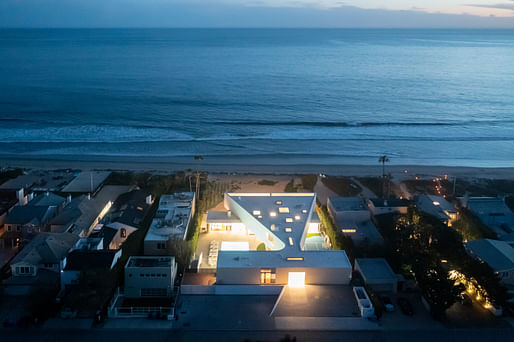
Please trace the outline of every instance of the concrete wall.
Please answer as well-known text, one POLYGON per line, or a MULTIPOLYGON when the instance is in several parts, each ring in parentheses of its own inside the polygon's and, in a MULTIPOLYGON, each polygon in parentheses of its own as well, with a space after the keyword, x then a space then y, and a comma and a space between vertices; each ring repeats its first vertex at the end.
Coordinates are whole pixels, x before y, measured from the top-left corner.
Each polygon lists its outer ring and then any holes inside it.
POLYGON ((182 295, 279 295, 281 290, 282 290, 282 286, 264 285, 214 285, 210 286, 196 285, 182 285, 180 290, 182 295))
MULTIPOLYGON (((344 285, 349 284, 351 277, 351 269, 347 268, 312 268, 290 267, 288 268, 276 268, 276 280, 274 284, 279 285, 286 285, 288 282, 289 272, 305 272, 305 284, 310 285, 344 285)), ((261 267, 257 268, 217 268, 216 280, 217 284, 249 284, 260 285, 260 273, 261 267)))
POLYGON ((145 240, 144 243, 144 255, 149 256, 166 256, 170 255, 170 251, 167 248, 163 249, 158 249, 156 245, 161 244, 163 243, 167 245, 167 241, 165 241, 145 240))
POLYGON ((125 282, 124 293, 127 298, 137 298, 141 297, 141 289, 167 289, 167 296, 171 296, 176 274, 176 265, 172 265, 169 267, 135 267, 125 268, 125 282))

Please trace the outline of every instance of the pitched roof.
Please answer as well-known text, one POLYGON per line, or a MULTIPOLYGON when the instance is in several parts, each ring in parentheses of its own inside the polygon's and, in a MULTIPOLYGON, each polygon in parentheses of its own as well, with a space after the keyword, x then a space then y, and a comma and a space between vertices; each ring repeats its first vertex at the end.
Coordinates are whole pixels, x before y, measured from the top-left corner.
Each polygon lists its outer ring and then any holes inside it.
POLYGON ((76 236, 66 233, 39 233, 22 249, 20 253, 18 253, 12 261, 11 264, 15 264, 21 262, 34 265, 45 263, 57 263, 65 257, 68 252, 74 245, 78 239, 76 236))
POLYGON ((470 252, 486 263, 497 272, 514 269, 514 242, 509 242, 487 239, 481 239, 467 242, 466 247, 470 252))
POLYGON ((22 224, 20 225, 26 224, 35 220, 36 223, 39 224, 44 220, 45 215, 50 208, 46 206, 34 206, 26 205, 24 206, 15 206, 8 215, 4 223, 11 224, 22 224))
POLYGON ((113 204, 111 209, 103 221, 107 223, 115 222, 119 222, 135 228, 139 228, 143 219, 151 206, 146 203, 146 198, 151 195, 147 191, 141 190, 134 190, 120 195, 113 204))
POLYGON ((66 258, 66 263, 65 270, 81 270, 104 269, 110 269, 113 263, 116 256, 117 251, 111 250, 95 250, 91 251, 73 250, 68 255, 66 258))
POLYGON ((64 197, 62 197, 50 192, 46 192, 36 197, 30 201, 27 205, 38 206, 59 206, 63 204, 66 200, 64 197))

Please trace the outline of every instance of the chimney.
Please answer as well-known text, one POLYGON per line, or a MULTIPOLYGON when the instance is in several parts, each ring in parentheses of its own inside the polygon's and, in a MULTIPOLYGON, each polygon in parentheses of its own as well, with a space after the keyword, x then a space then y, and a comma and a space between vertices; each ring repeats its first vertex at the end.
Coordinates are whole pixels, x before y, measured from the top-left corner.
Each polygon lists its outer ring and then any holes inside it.
POLYGON ((72 198, 71 194, 68 194, 67 198, 66 203, 70 203, 72 199, 72 198))
POLYGON ((152 195, 150 195, 146 197, 146 204, 151 205, 152 203, 152 195))
POLYGON ((25 203, 24 189, 22 187, 21 189, 17 191, 16 195, 18 200, 19 205, 24 205, 25 203))
POLYGON ((87 199, 90 200, 91 199, 91 195, 89 192, 87 195, 87 199))

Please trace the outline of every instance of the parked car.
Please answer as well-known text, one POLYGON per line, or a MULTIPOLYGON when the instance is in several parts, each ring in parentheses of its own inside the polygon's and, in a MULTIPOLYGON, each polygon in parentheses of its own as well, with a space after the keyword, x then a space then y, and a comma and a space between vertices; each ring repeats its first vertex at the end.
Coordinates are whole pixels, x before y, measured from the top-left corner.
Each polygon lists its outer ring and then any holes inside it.
POLYGON ((412 306, 409 300, 406 298, 400 297, 402 298, 398 298, 398 304, 401 310, 405 315, 412 316, 414 313, 412 306))
POLYGON ((395 309, 395 307, 393 303, 389 297, 385 296, 380 296, 380 298, 379 298, 383 305, 384 305, 385 311, 390 312, 394 311, 395 309))

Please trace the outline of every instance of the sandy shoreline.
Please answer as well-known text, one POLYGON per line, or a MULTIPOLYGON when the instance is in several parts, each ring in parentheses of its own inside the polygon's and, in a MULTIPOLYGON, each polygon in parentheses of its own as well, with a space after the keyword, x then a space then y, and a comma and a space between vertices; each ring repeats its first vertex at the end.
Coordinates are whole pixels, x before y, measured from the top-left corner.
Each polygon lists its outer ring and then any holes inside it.
MULTIPOLYGON (((257 160, 253 162, 249 159, 239 160, 209 159, 209 158, 199 161, 190 160, 193 158, 173 158, 175 159, 151 157, 132 158, 128 157, 78 156, 72 159, 68 157, 64 158, 56 158, 26 157, 0 157, 0 167, 19 167, 29 169, 55 169, 68 168, 86 170, 115 170, 150 171, 159 173, 185 170, 190 169, 199 169, 213 173, 272 174, 276 175, 287 174, 324 173, 329 175, 350 176, 380 176, 382 171, 380 164, 370 165, 347 165, 313 164, 302 163, 298 164, 274 161, 270 163, 263 160, 257 160)), ((438 176, 446 174, 451 177, 503 179, 514 179, 514 167, 498 168, 454 166, 408 165, 392 165, 386 164, 386 172, 390 172, 395 179, 410 178, 416 175, 438 176)))

